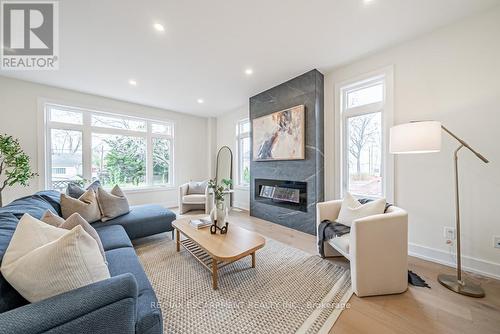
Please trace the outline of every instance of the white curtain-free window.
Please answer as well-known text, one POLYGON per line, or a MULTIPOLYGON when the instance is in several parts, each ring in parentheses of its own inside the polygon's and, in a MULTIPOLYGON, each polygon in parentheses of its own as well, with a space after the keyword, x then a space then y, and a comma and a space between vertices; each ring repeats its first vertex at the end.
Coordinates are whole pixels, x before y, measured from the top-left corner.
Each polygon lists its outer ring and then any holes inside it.
POLYGON ((109 113, 68 106, 46 103, 44 107, 45 161, 45 188, 54 189, 63 191, 71 181, 83 184, 96 180, 100 180, 104 187, 111 187, 117 184, 126 189, 173 185, 173 151, 174 129, 172 123, 134 117, 113 113, 109 113))

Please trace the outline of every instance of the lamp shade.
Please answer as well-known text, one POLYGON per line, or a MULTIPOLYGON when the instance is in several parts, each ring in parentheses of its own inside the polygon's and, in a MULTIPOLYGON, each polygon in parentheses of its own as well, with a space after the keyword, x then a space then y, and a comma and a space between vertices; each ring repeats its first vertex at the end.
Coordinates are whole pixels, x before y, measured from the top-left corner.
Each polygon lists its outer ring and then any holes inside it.
POLYGON ((394 154, 415 153, 424 153, 439 152, 441 149, 441 123, 436 121, 421 121, 402 124, 395 126, 390 129, 390 152, 394 154))

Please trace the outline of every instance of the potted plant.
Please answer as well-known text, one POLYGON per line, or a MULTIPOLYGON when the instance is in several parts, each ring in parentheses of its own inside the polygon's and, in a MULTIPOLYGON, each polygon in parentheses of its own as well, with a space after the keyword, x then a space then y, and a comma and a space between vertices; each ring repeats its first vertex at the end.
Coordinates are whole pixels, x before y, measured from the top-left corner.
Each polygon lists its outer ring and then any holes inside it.
POLYGON ((0 134, 0 181, 0 207, 3 207, 2 194, 3 190, 8 186, 10 187, 19 184, 23 186, 29 186, 29 180, 38 175, 38 174, 32 172, 30 165, 30 158, 22 149, 17 138, 16 140, 11 136, 0 134))
POLYGON ((217 228, 223 233, 227 233, 227 224, 226 220, 227 216, 227 208, 225 204, 225 196, 230 189, 232 183, 232 179, 224 179, 221 181, 222 185, 217 185, 216 179, 211 179, 213 180, 209 180, 208 186, 212 193, 214 197, 214 204, 210 216, 213 223, 211 230, 212 233, 216 233, 217 228))

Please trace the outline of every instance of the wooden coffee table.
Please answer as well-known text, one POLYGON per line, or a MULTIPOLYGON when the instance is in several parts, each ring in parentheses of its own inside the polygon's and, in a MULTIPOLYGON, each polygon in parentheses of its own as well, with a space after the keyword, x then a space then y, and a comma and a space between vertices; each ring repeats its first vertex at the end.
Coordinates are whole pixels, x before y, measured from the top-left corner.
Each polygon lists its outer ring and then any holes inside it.
POLYGON ((179 253, 181 245, 190 253, 208 270, 212 273, 212 283, 213 289, 218 289, 218 271, 223 267, 247 256, 251 256, 252 260, 252 269, 256 266, 255 252, 265 246, 265 239, 260 235, 254 232, 243 229, 231 224, 229 226, 227 234, 211 234, 209 227, 200 229, 196 229, 190 225, 190 218, 182 218, 174 221, 172 224, 176 231, 176 248, 179 253), (181 234, 186 238, 181 240, 181 234))

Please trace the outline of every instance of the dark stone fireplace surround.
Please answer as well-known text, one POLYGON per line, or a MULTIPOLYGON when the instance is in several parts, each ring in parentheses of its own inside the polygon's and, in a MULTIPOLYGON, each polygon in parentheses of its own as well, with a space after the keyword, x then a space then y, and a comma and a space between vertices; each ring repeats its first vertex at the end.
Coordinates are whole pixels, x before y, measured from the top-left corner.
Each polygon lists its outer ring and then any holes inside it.
POLYGON ((323 101, 324 91, 323 76, 318 70, 313 70, 250 98, 250 120, 275 112, 299 105, 305 105, 305 121, 306 125, 305 138, 306 151, 305 160, 253 161, 253 153, 251 153, 250 174, 250 215, 311 234, 316 234, 316 203, 323 201, 324 195, 324 164, 323 151, 324 121, 323 101), (302 194, 302 201, 298 204, 280 200, 284 196, 280 195, 276 198, 262 198, 260 194, 262 179, 274 186, 283 186, 282 181, 292 181, 304 188, 302 194))

